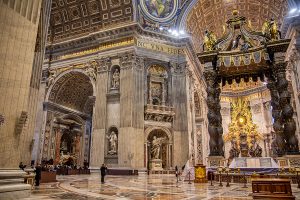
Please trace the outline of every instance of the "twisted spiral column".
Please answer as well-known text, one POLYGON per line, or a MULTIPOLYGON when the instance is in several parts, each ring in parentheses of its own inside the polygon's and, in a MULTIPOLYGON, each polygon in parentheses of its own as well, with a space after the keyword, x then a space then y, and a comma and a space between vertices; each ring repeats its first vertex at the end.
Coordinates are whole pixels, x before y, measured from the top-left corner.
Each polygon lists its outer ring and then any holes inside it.
POLYGON ((271 78, 268 78, 268 82, 267 87, 270 91, 271 96, 272 116, 274 120, 273 127, 273 128, 275 132, 275 140, 273 141, 275 145, 273 146, 277 147, 273 150, 276 155, 280 157, 281 156, 285 154, 285 147, 283 127, 282 119, 281 114, 281 109, 279 99, 279 95, 277 90, 275 81, 272 76, 271 78))
POLYGON ((222 122, 220 101, 220 92, 221 94, 220 86, 217 81, 217 73, 213 70, 206 70, 204 73, 207 85, 206 92, 207 90, 207 99, 208 113, 207 115, 209 124, 208 125, 208 130, 210 137, 209 143, 210 151, 210 156, 224 156, 224 149, 223 151, 224 144, 222 136, 223 134, 222 122))
POLYGON ((274 65, 273 71, 275 74, 277 80, 276 82, 276 86, 278 90, 279 100, 280 105, 281 109, 281 115, 282 119, 283 127, 284 138, 286 142, 286 150, 287 154, 298 154, 299 152, 298 140, 295 134, 296 128, 296 124, 294 119, 293 118, 294 111, 290 101, 291 99, 291 95, 288 89, 288 82, 286 79, 286 65, 285 61, 280 63, 276 63, 276 65, 274 65))

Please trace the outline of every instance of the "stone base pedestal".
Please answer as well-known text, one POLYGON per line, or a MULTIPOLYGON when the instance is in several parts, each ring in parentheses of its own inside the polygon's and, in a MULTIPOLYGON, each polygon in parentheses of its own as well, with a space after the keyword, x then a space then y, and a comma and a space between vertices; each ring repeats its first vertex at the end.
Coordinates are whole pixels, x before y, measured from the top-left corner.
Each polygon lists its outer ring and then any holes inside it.
POLYGON ((0 169, 0 199, 10 200, 17 199, 25 198, 30 196, 31 190, 31 185, 28 184, 24 184, 24 178, 23 176, 27 174, 25 172, 18 169, 0 169))
POLYGON ((284 156, 288 159, 289 165, 289 167, 300 167, 300 155, 286 155, 288 156, 284 156))
POLYGON ((285 167, 289 167, 288 159, 285 157, 277 157, 276 160, 278 164, 278 165, 280 168, 285 167))
POLYGON ((225 165, 226 160, 225 160, 223 156, 209 156, 208 159, 208 167, 211 168, 217 168, 221 166, 224 167, 225 165))
POLYGON ((194 182, 197 183, 207 183, 208 181, 206 177, 206 166, 202 165, 203 164, 199 164, 194 167, 195 171, 195 178, 194 182))
POLYGON ((152 159, 150 162, 150 169, 153 170, 163 170, 162 165, 162 160, 160 159, 152 159))

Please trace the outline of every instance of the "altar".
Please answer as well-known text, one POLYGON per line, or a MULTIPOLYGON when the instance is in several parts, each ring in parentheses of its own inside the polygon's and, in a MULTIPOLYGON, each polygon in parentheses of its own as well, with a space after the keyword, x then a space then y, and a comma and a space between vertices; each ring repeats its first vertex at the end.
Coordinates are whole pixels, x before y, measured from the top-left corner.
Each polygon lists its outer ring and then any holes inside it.
POLYGON ((270 173, 274 173, 278 172, 279 167, 277 163, 275 162, 273 158, 269 157, 238 157, 234 158, 229 166, 230 169, 241 169, 239 170, 244 171, 247 173, 254 173, 252 172, 268 174, 270 173))

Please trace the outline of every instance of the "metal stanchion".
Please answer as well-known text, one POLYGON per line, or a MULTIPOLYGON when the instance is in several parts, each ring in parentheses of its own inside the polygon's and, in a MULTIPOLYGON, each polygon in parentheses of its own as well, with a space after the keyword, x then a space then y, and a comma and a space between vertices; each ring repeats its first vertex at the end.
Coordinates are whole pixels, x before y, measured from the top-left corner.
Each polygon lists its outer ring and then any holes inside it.
POLYGON ((226 187, 230 187, 229 180, 229 168, 226 169, 227 182, 226 187))
POLYGON ((222 173, 222 168, 218 168, 219 174, 219 183, 220 181, 219 186, 222 187, 223 186, 222 181, 222 175, 221 177, 222 173))
POLYGON ((244 172, 243 176, 244 174, 243 178, 244 176, 244 186, 241 188, 247 188, 247 182, 246 177, 246 173, 244 172))
POLYGON ((213 185, 213 170, 210 174, 211 184, 212 187, 213 185))
POLYGON ((300 188, 300 184, 299 175, 299 169, 296 169, 296 176, 297 184, 298 184, 297 188, 300 188))

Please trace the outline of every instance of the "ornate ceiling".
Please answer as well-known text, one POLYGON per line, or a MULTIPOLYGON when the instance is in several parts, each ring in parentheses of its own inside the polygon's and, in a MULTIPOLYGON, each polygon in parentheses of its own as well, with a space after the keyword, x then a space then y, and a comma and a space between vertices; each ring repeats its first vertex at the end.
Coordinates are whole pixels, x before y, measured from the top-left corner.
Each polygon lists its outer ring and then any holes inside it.
POLYGON ((68 39, 85 35, 94 32, 101 30, 101 29, 113 26, 126 22, 133 20, 133 15, 132 0, 53 0, 52 4, 51 13, 49 33, 49 41, 57 42, 68 39))
POLYGON ((232 10, 237 9, 240 15, 245 17, 251 21, 252 27, 255 30, 261 30, 263 22, 267 19, 273 18, 279 22, 279 26, 286 12, 287 8, 287 0, 198 0, 198 2, 191 11, 187 19, 187 32, 191 33, 195 48, 197 52, 203 51, 202 50, 201 46, 202 42, 201 41, 204 35, 204 31, 207 30, 214 31, 217 37, 221 37, 223 32, 223 26, 228 19, 232 17, 232 10))
POLYGON ((89 78, 85 75, 79 72, 70 72, 59 79, 52 88, 51 93, 50 91, 49 101, 53 102, 66 107, 82 112, 88 113, 91 111, 86 109, 89 107, 88 103, 90 102, 89 99, 93 94, 93 87, 91 83, 89 78))

